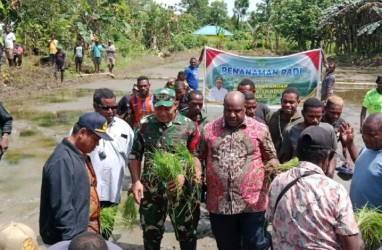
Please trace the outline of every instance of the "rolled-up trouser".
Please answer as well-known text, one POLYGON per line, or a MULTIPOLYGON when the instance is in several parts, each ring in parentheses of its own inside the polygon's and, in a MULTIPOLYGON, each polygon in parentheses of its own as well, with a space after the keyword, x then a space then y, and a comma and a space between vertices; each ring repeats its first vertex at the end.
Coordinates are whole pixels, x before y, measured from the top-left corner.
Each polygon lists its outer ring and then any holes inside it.
POLYGON ((141 201, 140 210, 140 219, 143 232, 144 248, 147 250, 159 250, 164 231, 165 230, 164 225, 167 214, 169 215, 174 229, 177 241, 186 242, 196 241, 196 232, 200 214, 199 189, 187 184, 182 189, 183 193, 177 198, 177 193, 166 193, 166 187, 165 183, 158 183, 155 185, 145 183, 144 197, 141 201))

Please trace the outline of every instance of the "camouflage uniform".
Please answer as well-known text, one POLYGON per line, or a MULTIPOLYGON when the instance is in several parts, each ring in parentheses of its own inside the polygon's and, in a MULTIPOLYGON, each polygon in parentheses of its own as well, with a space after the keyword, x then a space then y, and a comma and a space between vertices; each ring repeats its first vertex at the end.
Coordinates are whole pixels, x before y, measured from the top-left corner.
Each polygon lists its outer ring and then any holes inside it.
MULTIPOLYGON (((194 122, 178 113, 170 124, 164 124, 158 121, 154 114, 147 116, 141 120, 140 125, 135 132, 133 147, 129 158, 141 161, 144 156, 145 159, 141 181, 144 187, 144 197, 141 201, 140 209, 139 209, 145 249, 160 249, 160 244, 164 231, 164 223, 168 212, 174 228, 177 240, 180 241, 181 249, 191 249, 183 246, 189 242, 194 242, 196 247, 196 231, 200 213, 198 197, 198 192, 195 193, 191 183, 187 181, 183 187, 183 192, 179 202, 174 205, 168 200, 172 198, 166 192, 166 183, 153 181, 149 179, 150 171, 150 153, 155 149, 162 149, 171 152, 174 146, 181 144, 187 145, 189 150, 193 151, 200 136, 197 127, 194 126, 194 122)), ((187 180, 191 179, 186 177, 187 180)))

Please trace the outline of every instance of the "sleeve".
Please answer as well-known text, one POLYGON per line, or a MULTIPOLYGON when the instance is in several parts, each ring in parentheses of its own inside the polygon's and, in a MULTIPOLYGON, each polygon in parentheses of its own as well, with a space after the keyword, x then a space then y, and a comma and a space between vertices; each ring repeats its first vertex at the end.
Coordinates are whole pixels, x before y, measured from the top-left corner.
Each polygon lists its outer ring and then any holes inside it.
POLYGON ((283 140, 282 141, 280 150, 278 153, 278 159, 281 160, 285 156, 291 157, 293 153, 293 149, 291 141, 290 142, 289 130, 285 130, 282 135, 283 140))
POLYGON ((349 236, 358 234, 359 232, 355 219, 354 215, 353 210, 349 196, 343 186, 338 185, 338 204, 333 208, 335 209, 334 216, 334 225, 335 231, 338 235, 349 236))
POLYGON ((68 240, 73 238, 78 231, 76 229, 76 212, 74 208, 72 203, 73 197, 73 193, 76 192, 73 188, 74 187, 73 178, 72 164, 68 160, 64 160, 62 156, 61 159, 55 162, 52 162, 48 174, 50 177, 49 181, 50 191, 49 195, 50 199, 50 206, 52 210, 52 214, 55 216, 54 221, 54 226, 59 233, 62 237, 62 240, 68 240))
POLYGON ((9 114, 3 106, 1 102, 0 103, 0 114, 1 130, 1 134, 4 133, 6 133, 11 134, 12 128, 13 117, 9 114))
POLYGON ((203 131, 200 136, 198 143, 194 151, 194 156, 199 158, 200 159, 205 159, 207 158, 208 148, 208 143, 205 137, 205 132, 206 126, 204 126, 203 131))
POLYGON ((368 109, 370 108, 370 103, 371 105, 369 97, 370 93, 370 92, 371 91, 367 92, 365 96, 363 101, 362 106, 368 109))
POLYGON ((262 157, 264 161, 268 161, 272 159, 277 159, 277 155, 272 139, 268 128, 264 125, 264 136, 263 140, 260 141, 260 147, 262 155, 262 157))
POLYGON ((129 156, 129 160, 137 160, 142 161, 143 158, 144 148, 145 150, 144 145, 143 137, 141 132, 142 128, 142 123, 136 130, 135 128, 134 139, 132 144, 132 148, 129 156))
POLYGON ((198 127, 197 122, 194 122, 193 131, 190 136, 187 147, 188 147, 189 151, 193 153, 194 152, 198 142, 200 139, 200 132, 198 127))

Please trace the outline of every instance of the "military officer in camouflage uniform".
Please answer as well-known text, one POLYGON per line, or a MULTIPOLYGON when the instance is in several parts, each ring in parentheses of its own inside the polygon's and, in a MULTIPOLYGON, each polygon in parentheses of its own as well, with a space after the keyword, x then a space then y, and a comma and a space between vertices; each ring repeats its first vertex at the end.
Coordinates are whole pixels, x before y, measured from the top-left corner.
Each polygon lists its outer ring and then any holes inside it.
POLYGON ((180 144, 186 145, 191 152, 194 150, 200 135, 198 130, 193 121, 176 112, 179 103, 175 100, 175 93, 173 89, 164 88, 154 91, 154 114, 145 117, 140 121, 140 125, 136 130, 132 150, 129 156, 130 160, 132 183, 132 190, 135 200, 140 206, 140 218, 143 231, 144 249, 159 250, 164 231, 164 223, 168 212, 175 231, 176 237, 180 244, 182 250, 196 250, 196 231, 200 213, 198 197, 191 194, 191 185, 199 185, 201 170, 199 159, 194 158, 195 164, 195 172, 191 182, 191 178, 186 178, 186 174, 180 174, 177 181, 167 183, 150 181, 150 153, 154 150, 160 149, 169 152, 173 151, 176 146, 180 144), (179 203, 174 206, 169 206, 169 200, 166 194, 166 189, 171 192, 175 193, 181 186, 183 190, 179 203), (145 159, 143 170, 141 177, 141 163, 143 158, 145 159), (191 205, 186 208, 185 204, 191 205))

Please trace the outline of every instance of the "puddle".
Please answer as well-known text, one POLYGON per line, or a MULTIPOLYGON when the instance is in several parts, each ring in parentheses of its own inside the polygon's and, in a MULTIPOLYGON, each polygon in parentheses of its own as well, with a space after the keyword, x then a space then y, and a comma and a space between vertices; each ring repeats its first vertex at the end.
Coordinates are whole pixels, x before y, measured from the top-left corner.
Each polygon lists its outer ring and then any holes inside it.
POLYGON ((351 90, 337 89, 334 92, 334 94, 339 96, 344 99, 345 103, 345 105, 354 105, 361 106, 365 95, 368 90, 369 89, 355 89, 351 90))

